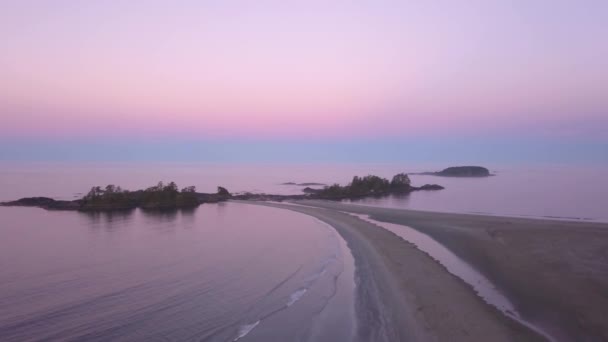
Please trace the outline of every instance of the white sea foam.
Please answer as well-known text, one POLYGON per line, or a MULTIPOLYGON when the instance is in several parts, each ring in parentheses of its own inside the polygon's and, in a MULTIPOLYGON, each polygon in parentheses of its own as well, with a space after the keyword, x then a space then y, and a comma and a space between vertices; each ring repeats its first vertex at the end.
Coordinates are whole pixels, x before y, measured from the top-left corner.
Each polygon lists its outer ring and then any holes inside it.
POLYGON ((287 305, 288 307, 292 305, 296 302, 301 299, 303 295, 307 292, 307 289, 305 288, 301 289, 300 289, 295 292, 291 294, 289 301, 288 299, 287 305))
POLYGON ((239 328, 237 337, 232 341, 236 341, 244 337, 252 331, 260 322, 260 320, 257 321, 251 324, 243 325, 240 327, 239 328))

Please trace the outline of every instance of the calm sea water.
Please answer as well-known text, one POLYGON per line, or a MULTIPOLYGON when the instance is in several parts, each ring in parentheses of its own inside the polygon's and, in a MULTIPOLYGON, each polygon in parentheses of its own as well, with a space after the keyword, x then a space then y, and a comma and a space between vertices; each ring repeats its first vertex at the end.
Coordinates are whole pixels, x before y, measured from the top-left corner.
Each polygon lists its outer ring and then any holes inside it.
POLYGON ((0 341, 67 340, 108 341, 233 341, 241 338, 245 341, 345 341, 351 339, 355 327, 354 312, 354 268, 352 259, 344 243, 330 227, 310 217, 285 210, 235 203, 202 205, 193 211, 100 213, 56 212, 32 208, 0 208, 0 341))

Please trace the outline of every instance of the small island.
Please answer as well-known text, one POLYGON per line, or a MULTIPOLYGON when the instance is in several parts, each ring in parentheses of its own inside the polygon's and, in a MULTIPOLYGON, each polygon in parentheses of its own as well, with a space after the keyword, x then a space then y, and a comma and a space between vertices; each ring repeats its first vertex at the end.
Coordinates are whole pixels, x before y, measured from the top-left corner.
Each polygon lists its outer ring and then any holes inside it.
POLYGON ((142 190, 131 191, 123 189, 119 186, 110 184, 103 188, 99 186, 92 187, 88 193, 80 199, 71 201, 57 200, 46 197, 35 197, 23 198, 15 201, 0 203, 3 206, 18 206, 39 207, 50 210, 106 211, 119 210, 126 210, 138 208, 149 210, 179 209, 196 207, 203 203, 214 203, 227 200, 232 196, 225 188, 219 186, 216 194, 198 193, 193 185, 180 189, 174 181, 167 184, 160 182, 156 185, 142 190))
POLYGON ((399 173, 390 180, 373 175, 364 176, 364 177, 355 176, 349 185, 343 186, 336 184, 327 186, 322 189, 316 190, 309 188, 305 189, 309 193, 313 194, 316 198, 333 200, 352 199, 374 196, 383 196, 393 194, 402 194, 422 190, 440 190, 445 188, 436 184, 426 184, 420 187, 411 186, 411 181, 408 175, 404 173, 399 173))
POLYGON ((487 177, 492 175, 487 168, 479 166, 457 166, 455 167, 449 167, 443 170, 436 172, 430 172, 412 173, 415 175, 430 175, 446 177, 487 177))
POLYGON ((336 201, 369 197, 378 197, 396 194, 405 194, 416 191, 425 191, 441 190, 445 187, 435 184, 426 184, 420 187, 412 186, 409 176, 403 172, 392 177, 391 180, 374 175, 362 176, 355 176, 349 184, 343 186, 339 184, 335 184, 318 189, 307 187, 301 190, 305 194, 299 195, 284 195, 264 194, 246 193, 232 196, 232 199, 243 200, 270 201, 300 200, 305 199, 312 199, 331 200, 336 201))
POLYGON ((428 184, 418 187, 412 186, 409 176, 403 172, 394 176, 391 180, 373 175, 361 177, 355 176, 350 183, 344 186, 336 184, 319 189, 307 187, 303 189, 304 194, 298 195, 281 195, 248 193, 233 195, 226 188, 219 186, 216 193, 198 193, 193 185, 180 189, 174 181, 167 184, 161 182, 144 190, 129 191, 111 184, 103 188, 99 186, 92 187, 89 192, 80 199, 71 201, 57 200, 46 197, 30 197, 8 202, 0 203, 1 206, 15 206, 38 207, 50 210, 105 211, 120 210, 129 210, 137 208, 145 210, 159 210, 193 208, 205 203, 215 203, 231 199, 240 200, 277 201, 311 199, 337 200, 354 199, 372 196, 384 196, 394 194, 403 194, 423 190, 440 190, 445 188, 436 184, 428 184))

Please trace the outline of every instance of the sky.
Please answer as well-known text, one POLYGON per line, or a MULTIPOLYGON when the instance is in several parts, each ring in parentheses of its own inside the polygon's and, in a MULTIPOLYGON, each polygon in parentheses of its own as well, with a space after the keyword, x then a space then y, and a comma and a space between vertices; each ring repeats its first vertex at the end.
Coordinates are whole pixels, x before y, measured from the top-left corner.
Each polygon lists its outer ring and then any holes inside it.
POLYGON ((427 1, 287 1, 67 1, 3 0, 0 4, 0 160, 274 160, 293 160, 295 155, 306 160, 383 161, 422 160, 592 162, 608 163, 608 1, 519 0, 427 1))

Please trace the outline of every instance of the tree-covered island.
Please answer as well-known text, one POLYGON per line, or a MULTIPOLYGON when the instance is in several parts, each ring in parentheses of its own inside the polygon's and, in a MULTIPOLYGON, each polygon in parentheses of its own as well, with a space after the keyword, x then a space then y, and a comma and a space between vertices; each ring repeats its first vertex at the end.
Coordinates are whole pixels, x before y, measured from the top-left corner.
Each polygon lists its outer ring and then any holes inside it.
POLYGON ((336 200, 354 199, 375 196, 384 196, 394 194, 406 194, 414 191, 427 190, 440 190, 445 188, 436 184, 428 184, 418 187, 411 185, 411 181, 408 175, 404 173, 399 173, 390 180, 374 175, 362 176, 355 176, 349 184, 345 185, 335 184, 318 189, 307 187, 302 190, 304 195, 284 195, 262 194, 247 193, 233 196, 234 199, 249 200, 256 200, 277 201, 290 200, 313 199, 336 200))
POLYGON ((410 179, 407 174, 401 173, 392 177, 390 181, 388 179, 373 175, 361 177, 355 176, 349 184, 343 186, 336 184, 319 189, 305 188, 302 195, 280 195, 247 193, 235 195, 231 194, 226 188, 219 186, 216 193, 199 193, 194 186, 188 186, 180 189, 175 182, 164 183, 160 182, 156 185, 142 190, 130 191, 111 184, 105 187, 95 186, 83 197, 72 201, 56 200, 46 197, 33 197, 23 198, 15 201, 0 203, 3 206, 30 206, 53 210, 106 211, 140 208, 144 210, 158 210, 188 208, 193 208, 205 203, 216 203, 230 199, 241 200, 276 201, 310 199, 339 200, 361 198, 371 196, 383 196, 393 194, 402 194, 422 190, 442 190, 442 186, 434 184, 427 184, 420 187, 412 186, 410 179))
POLYGON ((444 188, 436 184, 430 185, 428 184, 421 187, 415 187, 411 185, 411 181, 408 175, 404 173, 399 173, 390 180, 373 175, 364 176, 364 177, 355 176, 348 185, 342 186, 338 184, 334 184, 315 191, 306 190, 320 199, 328 199, 332 200, 349 199, 373 196, 382 196, 392 194, 407 193, 419 190, 440 190, 444 188))
POLYGON ((80 199, 69 201, 56 200, 46 197, 37 197, 23 198, 16 201, 0 203, 5 206, 33 206, 56 210, 104 211, 117 210, 125 210, 139 208, 149 210, 192 208, 204 203, 214 203, 227 200, 233 196, 224 187, 218 187, 217 193, 197 193, 195 186, 188 186, 180 190, 175 182, 170 182, 166 184, 160 181, 157 185, 149 187, 143 190, 130 191, 111 184, 104 187, 96 186, 91 188, 89 192, 80 199))
POLYGON ((189 186, 179 190, 176 182, 171 182, 165 185, 162 181, 156 185, 146 189, 132 192, 127 190, 123 190, 120 186, 109 185, 102 189, 100 186, 94 187, 81 200, 80 210, 100 210, 123 209, 130 209, 138 207, 145 209, 163 209, 186 208, 199 206, 200 202, 194 186, 189 186))
POLYGON ((486 177, 493 176, 487 168, 479 166, 456 166, 452 167, 449 167, 437 172, 428 172, 414 173, 420 175, 429 175, 447 177, 486 177))

